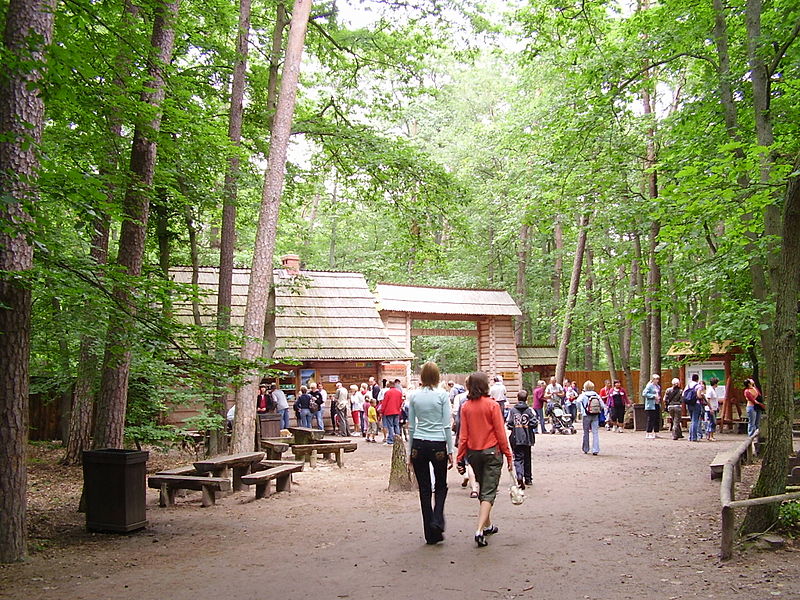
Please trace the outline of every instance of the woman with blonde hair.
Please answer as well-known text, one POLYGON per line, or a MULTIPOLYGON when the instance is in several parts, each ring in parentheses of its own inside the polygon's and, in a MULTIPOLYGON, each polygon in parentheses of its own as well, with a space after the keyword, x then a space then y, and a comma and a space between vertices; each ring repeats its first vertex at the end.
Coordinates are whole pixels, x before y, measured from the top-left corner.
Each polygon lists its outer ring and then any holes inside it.
POLYGON ((480 547, 484 547, 488 544, 486 536, 498 533, 498 528, 491 522, 491 510, 496 496, 502 469, 503 455, 506 457, 508 470, 513 474, 513 457, 506 435, 505 425, 499 404, 489 394, 489 385, 488 376, 482 372, 477 372, 470 375, 467 384, 468 393, 467 400, 462 407, 461 414, 458 450, 458 469, 462 476, 466 469, 465 461, 467 457, 474 471, 480 487, 479 494, 480 505, 474 541, 480 547))
POLYGON ((443 533, 445 529, 444 507, 447 494, 447 470, 453 467, 453 443, 451 425, 451 408, 447 391, 438 388, 440 373, 438 366, 432 362, 428 362, 423 365, 421 372, 421 388, 413 393, 408 401, 409 443, 409 466, 413 468, 417 481, 422 515, 424 535, 427 544, 436 544, 444 539, 443 533), (431 479, 431 466, 433 471, 433 483, 431 479), (432 496, 434 500, 433 507, 431 503, 432 496))

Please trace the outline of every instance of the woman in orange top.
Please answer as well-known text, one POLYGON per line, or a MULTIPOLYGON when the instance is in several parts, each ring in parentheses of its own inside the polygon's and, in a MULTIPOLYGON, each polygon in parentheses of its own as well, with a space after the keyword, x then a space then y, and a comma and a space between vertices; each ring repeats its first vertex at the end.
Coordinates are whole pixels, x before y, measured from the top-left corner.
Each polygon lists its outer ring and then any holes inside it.
POLYGON ((469 375, 466 383, 468 399, 461 408, 460 431, 458 449, 458 470, 462 475, 465 471, 465 457, 469 460, 480 486, 479 498, 480 504, 475 539, 478 546, 483 547, 487 545, 486 536, 498 533, 498 528, 491 523, 491 511, 499 483, 502 466, 502 455, 506 455, 508 471, 513 470, 513 458, 507 438, 504 422, 498 403, 489 396, 489 383, 487 375, 481 371, 469 375))
POLYGON ((748 420, 748 436, 752 436, 759 427, 761 411, 765 410, 765 406, 761 400, 761 396, 752 379, 746 379, 744 383, 745 386, 744 393, 747 403, 746 409, 748 420))

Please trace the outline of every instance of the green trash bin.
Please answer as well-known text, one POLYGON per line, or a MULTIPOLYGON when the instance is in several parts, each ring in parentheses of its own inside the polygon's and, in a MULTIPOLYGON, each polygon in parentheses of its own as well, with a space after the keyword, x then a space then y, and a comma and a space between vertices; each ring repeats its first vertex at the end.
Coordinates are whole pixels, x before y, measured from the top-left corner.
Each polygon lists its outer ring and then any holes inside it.
POLYGON ((145 451, 105 448, 83 452, 84 493, 86 512, 86 526, 88 531, 101 532, 130 532, 146 527, 146 463, 150 453, 145 451))

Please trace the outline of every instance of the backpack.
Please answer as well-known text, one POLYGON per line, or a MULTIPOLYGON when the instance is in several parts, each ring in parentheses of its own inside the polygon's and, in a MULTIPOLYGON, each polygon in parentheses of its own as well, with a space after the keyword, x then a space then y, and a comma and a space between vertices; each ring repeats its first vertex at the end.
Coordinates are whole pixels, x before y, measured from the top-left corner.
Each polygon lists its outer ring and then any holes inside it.
POLYGON ((688 387, 684 390, 683 395, 683 399, 684 403, 688 406, 692 406, 696 404, 697 400, 697 385, 692 387, 688 387))
POLYGON ((587 394, 586 406, 586 410, 587 414, 592 415, 599 415, 602 411, 602 406, 600 397, 595 393, 590 394, 592 395, 587 394))

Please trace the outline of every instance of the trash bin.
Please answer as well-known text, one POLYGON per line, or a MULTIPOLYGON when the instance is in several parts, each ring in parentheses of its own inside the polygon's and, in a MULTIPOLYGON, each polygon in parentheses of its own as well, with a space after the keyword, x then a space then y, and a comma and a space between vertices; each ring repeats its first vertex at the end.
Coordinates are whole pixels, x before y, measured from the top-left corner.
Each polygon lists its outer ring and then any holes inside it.
POLYGON ((281 414, 273 413, 258 414, 260 437, 263 439, 280 437, 281 414))
POLYGON ((646 431, 646 419, 645 404, 643 403, 633 404, 634 414, 634 431, 646 431))
POLYGON ((84 493, 86 510, 86 526, 88 531, 105 532, 129 532, 146 527, 146 463, 150 453, 145 451, 105 448, 83 452, 84 493))

